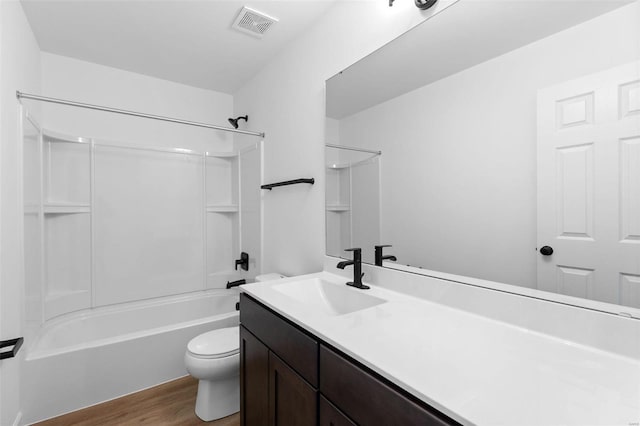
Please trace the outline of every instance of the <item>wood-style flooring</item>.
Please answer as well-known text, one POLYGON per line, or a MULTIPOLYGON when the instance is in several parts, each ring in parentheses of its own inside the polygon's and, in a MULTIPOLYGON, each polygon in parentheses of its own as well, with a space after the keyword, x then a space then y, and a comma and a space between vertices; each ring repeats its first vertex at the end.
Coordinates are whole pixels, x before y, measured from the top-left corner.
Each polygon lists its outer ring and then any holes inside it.
POLYGON ((197 380, 188 376, 149 389, 64 415, 38 423, 38 426, 110 426, 133 425, 151 425, 156 426, 173 425, 188 426, 197 425, 220 426, 240 426, 240 420, 239 413, 212 422, 204 422, 197 417, 194 412, 197 389, 197 380))

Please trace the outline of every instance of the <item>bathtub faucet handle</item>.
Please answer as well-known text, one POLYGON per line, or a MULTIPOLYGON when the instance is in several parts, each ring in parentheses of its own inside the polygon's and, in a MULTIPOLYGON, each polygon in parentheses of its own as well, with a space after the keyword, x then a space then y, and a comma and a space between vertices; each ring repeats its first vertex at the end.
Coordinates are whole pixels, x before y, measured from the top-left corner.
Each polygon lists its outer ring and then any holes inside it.
POLYGON ((242 252, 241 255, 240 259, 236 260, 235 261, 235 270, 237 270, 239 265, 240 266, 242 270, 248 271, 249 269, 249 254, 245 252, 242 252))

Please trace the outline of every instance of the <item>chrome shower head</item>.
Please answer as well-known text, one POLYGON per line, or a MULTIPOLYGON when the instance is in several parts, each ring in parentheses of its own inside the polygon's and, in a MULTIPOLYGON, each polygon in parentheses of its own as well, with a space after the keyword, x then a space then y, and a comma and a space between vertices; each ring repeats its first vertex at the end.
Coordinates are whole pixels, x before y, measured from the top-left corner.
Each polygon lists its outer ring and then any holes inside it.
POLYGON ((242 120, 248 121, 248 115, 244 115, 246 116, 240 116, 236 118, 229 118, 228 120, 231 125, 236 129, 238 129, 238 120, 244 119, 242 120))

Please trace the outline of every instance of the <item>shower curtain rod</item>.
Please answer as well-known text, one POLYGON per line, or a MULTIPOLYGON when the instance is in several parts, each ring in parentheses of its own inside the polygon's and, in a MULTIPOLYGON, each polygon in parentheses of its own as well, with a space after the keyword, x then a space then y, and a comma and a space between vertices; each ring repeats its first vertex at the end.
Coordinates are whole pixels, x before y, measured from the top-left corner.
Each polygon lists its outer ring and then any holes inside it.
POLYGON ((332 144, 325 144, 326 147, 341 149, 355 151, 369 153, 379 155, 383 154, 382 153, 382 151, 370 150, 361 148, 357 148, 344 146, 332 144))
POLYGON ((16 95, 17 99, 27 99, 77 107, 126 115, 156 120, 212 129, 254 136, 265 137, 265 133, 241 130, 204 123, 179 119, 163 116, 155 115, 132 111, 89 104, 60 99, 24 93, 16 90, 16 95))

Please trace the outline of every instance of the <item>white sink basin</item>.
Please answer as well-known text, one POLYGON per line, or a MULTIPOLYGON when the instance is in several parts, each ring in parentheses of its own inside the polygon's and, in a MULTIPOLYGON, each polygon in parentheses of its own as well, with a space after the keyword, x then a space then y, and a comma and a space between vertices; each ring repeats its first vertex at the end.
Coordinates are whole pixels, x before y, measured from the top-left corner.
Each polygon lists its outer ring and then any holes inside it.
POLYGON ((273 289, 311 308, 333 316, 341 315, 361 310, 384 303, 386 300, 367 294, 365 290, 361 290, 346 286, 345 284, 337 284, 318 278, 307 279, 307 280, 284 283, 273 286, 273 289))

